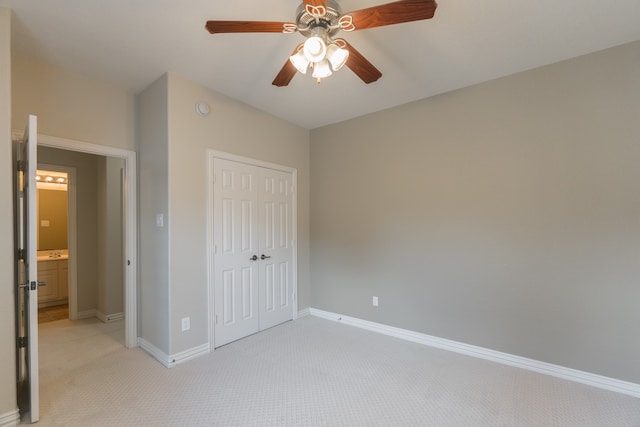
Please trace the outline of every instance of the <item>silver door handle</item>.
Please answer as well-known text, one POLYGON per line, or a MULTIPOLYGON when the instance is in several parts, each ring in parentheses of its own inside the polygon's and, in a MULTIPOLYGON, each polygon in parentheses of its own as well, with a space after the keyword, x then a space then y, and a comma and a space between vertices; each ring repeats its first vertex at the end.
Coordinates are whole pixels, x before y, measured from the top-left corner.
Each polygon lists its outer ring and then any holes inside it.
POLYGON ((267 256, 264 254, 262 254, 260 258, 263 260, 270 258, 271 258, 271 256, 267 256))
POLYGON ((38 287, 46 286, 46 282, 37 281, 33 281, 23 284, 19 284, 18 287, 20 289, 26 289, 35 290, 37 286, 38 287))
POLYGON ((254 261, 258 260, 258 256, 254 254, 249 260, 254 261))

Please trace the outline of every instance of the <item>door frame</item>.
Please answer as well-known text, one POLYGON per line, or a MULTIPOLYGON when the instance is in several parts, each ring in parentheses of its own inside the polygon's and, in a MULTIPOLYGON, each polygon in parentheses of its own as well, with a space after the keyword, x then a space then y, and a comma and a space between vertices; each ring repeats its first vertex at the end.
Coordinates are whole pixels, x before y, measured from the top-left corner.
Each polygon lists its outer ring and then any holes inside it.
POLYGON ((221 159, 279 171, 291 174, 292 180, 292 259, 292 284, 293 292, 292 311, 292 319, 296 320, 298 316, 298 276, 297 251, 298 247, 297 230, 297 169, 277 164, 220 151, 207 149, 207 195, 206 206, 207 226, 206 230, 207 236, 206 254, 207 260, 208 321, 209 343, 210 351, 214 352, 215 342, 215 329, 214 325, 215 313, 215 284, 214 235, 214 211, 213 207, 214 199, 214 159, 221 159))
MULTIPOLYGON (((124 159, 124 172, 125 178, 123 187, 125 204, 124 209, 125 214, 123 228, 125 234, 124 247, 126 263, 124 271, 125 287, 124 291, 125 325, 125 346, 129 348, 138 347, 137 318, 137 205, 137 155, 135 151, 100 145, 87 142, 51 136, 42 134, 38 134, 37 146, 41 146, 116 158, 124 159)), ((22 137, 23 132, 13 132, 14 139, 22 137)))

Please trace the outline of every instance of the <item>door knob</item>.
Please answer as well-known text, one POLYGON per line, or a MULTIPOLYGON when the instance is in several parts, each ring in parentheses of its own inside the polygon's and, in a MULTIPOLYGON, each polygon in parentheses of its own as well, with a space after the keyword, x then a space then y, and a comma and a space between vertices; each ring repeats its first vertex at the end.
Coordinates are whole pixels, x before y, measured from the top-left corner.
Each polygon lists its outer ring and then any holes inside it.
POLYGON ((254 261, 258 260, 258 256, 254 254, 249 260, 254 261))
POLYGON ((270 258, 271 258, 271 256, 267 256, 264 254, 262 254, 260 258, 263 260, 270 258))

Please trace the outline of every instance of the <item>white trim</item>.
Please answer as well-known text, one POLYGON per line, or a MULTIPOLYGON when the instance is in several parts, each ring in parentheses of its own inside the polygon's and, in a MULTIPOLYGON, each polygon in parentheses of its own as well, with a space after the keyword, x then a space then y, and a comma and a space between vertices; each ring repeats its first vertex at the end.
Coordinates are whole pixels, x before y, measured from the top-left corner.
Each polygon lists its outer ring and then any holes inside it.
MULTIPOLYGON (((43 146, 91 154, 119 158, 124 160, 125 164, 124 168, 125 180, 124 185, 126 214, 124 219, 125 241, 125 258, 130 264, 125 266, 125 290, 124 294, 125 316, 125 345, 129 348, 137 346, 138 342, 137 337, 137 192, 137 155, 135 151, 94 144, 87 142, 39 134, 38 139, 38 146, 43 146)), ((17 138, 22 137, 22 132, 14 131, 13 136, 17 138)))
POLYGON ((215 314, 214 285, 215 272, 214 271, 214 252, 213 248, 214 236, 214 211, 213 207, 214 193, 214 157, 210 151, 207 155, 207 181, 206 186, 207 190, 206 211, 206 236, 207 240, 206 247, 207 271, 207 298, 208 304, 207 311, 208 319, 207 327, 208 329, 209 351, 213 353, 215 346, 214 333, 215 335, 214 318, 215 314))
POLYGON ((209 344, 207 343, 170 356, 165 353, 152 344, 142 338, 138 338, 138 345, 157 360, 163 365, 168 368, 171 368, 177 365, 209 353, 209 344))
POLYGON ((170 366, 170 357, 165 353, 144 339, 140 337, 138 339, 138 346, 148 353, 166 367, 169 368, 170 366))
POLYGON ((97 310, 95 309, 91 309, 89 310, 84 311, 80 312, 77 312, 77 320, 82 319, 97 317, 97 310))
POLYGON ((207 246, 206 251, 207 261, 208 319, 209 351, 214 351, 215 345, 215 335, 214 320, 215 314, 214 251, 214 218, 213 211, 214 189, 214 159, 221 159, 279 171, 291 174, 292 180, 292 282, 292 319, 296 320, 299 316, 298 311, 298 266, 297 199, 297 169, 290 167, 254 159, 216 150, 207 149, 207 200, 206 204, 207 226, 207 246))
POLYGON ((13 427, 18 425, 20 421, 19 409, 16 408, 12 411, 7 412, 3 414, 0 414, 0 427, 13 427))
POLYGON ((349 325, 425 345, 498 363, 528 370, 555 377, 579 383, 640 398, 640 384, 637 384, 560 366, 523 357, 433 336, 347 316, 312 308, 308 310, 312 316, 340 322, 349 325))
POLYGON ((111 323, 125 319, 124 318, 124 314, 123 312, 110 314, 105 314, 97 310, 95 316, 104 323, 111 323))
POLYGON ((171 360, 169 366, 170 368, 174 366, 196 358, 210 353, 209 349, 209 345, 210 344, 206 343, 201 345, 175 354, 171 356, 171 360))
POLYGON ((306 309, 299 310, 297 314, 297 318, 300 318, 305 317, 311 315, 311 309, 309 308, 304 308, 306 309))
POLYGON ((209 149, 207 151, 207 158, 211 159, 216 158, 242 163, 249 165, 261 167, 275 170, 293 174, 297 169, 290 167, 268 162, 250 158, 237 155, 221 151, 209 149))

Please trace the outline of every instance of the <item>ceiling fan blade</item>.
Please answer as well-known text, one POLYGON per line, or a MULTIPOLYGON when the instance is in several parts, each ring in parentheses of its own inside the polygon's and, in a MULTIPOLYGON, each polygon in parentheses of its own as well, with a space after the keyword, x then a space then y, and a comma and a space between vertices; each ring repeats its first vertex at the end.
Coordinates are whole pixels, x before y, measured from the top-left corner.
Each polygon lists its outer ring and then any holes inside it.
POLYGON ((339 39, 344 45, 349 52, 349 56, 345 65, 350 69, 363 81, 367 84, 377 81, 382 75, 382 73, 351 45, 342 39, 339 39))
MULTIPOLYGON (((294 66, 288 58, 284 65, 271 84, 278 87, 284 87, 288 85, 291 81, 297 72, 297 70, 294 66)), ((291 55, 295 55, 301 46, 297 46, 294 50, 291 55)))
POLYGON ((235 21, 211 20, 206 23, 205 27, 211 34, 226 33, 282 33, 286 22, 253 21, 235 21))
POLYGON ((304 0, 303 2, 306 8, 307 5, 314 6, 321 6, 326 7, 326 0, 304 0))
POLYGON ((383 26, 420 20, 429 19, 434 16, 437 5, 436 0, 402 0, 352 12, 344 15, 351 15, 356 30, 359 30, 383 26))

